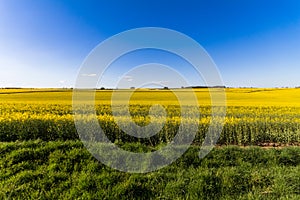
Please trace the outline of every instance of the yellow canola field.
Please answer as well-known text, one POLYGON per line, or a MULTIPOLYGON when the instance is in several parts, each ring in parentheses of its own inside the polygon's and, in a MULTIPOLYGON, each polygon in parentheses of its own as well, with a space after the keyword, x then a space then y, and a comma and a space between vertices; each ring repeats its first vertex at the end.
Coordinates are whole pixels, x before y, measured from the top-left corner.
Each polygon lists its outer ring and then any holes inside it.
MULTIPOLYGON (((266 107, 270 106, 291 107, 300 107, 300 88, 277 89, 271 88, 227 88, 225 90, 227 106, 262 106, 266 107)), ((32 104, 30 103, 47 104, 72 104, 72 90, 68 89, 0 89, 0 97, 1 103, 25 103, 32 104)), ((178 104, 177 98, 171 91, 165 90, 141 89, 135 91, 132 96, 130 104, 149 104, 157 102, 168 105, 173 104, 178 104)), ((97 104, 110 104, 111 100, 112 90, 97 90, 96 95, 96 100, 97 104)), ((210 94, 207 89, 194 89, 200 105, 204 106, 206 105, 210 105, 210 94)), ((188 91, 184 89, 175 89, 175 91, 183 95, 188 91)), ((129 90, 118 90, 118 92, 128 93, 129 90)), ((212 92, 218 92, 218 89, 212 89, 212 92)), ((120 100, 119 103, 125 103, 120 100)))
MULTIPOLYGON (((300 141, 300 89, 276 89, 268 88, 242 89, 226 88, 227 106, 225 123, 219 140, 219 144, 257 144, 267 142, 272 142, 290 144, 298 144, 300 141)), ((78 139, 74 124, 72 106, 72 90, 68 89, 2 89, 0 92, 0 141, 9 141, 38 139, 47 140, 63 140, 78 139)), ((165 125, 161 131, 155 136, 142 142, 153 144, 161 142, 169 142, 176 134, 181 121, 179 103, 174 93, 170 90, 141 89, 136 91, 122 90, 117 92, 126 94, 133 92, 130 102, 130 113, 133 121, 142 126, 146 125, 151 122, 148 115, 150 106, 154 104, 159 104, 163 105, 167 112, 167 120, 165 125)), ((126 141, 135 142, 140 140, 136 138, 130 137, 120 130, 115 121, 110 107, 112 92, 111 90, 97 90, 96 95, 96 113, 101 126, 112 141, 126 141)), ((183 119, 188 123, 195 123, 195 120, 199 122, 199 129, 195 139, 195 143, 201 143, 211 121, 210 94, 207 89, 194 89, 195 93, 198 99, 200 105, 199 110, 190 110, 191 114, 200 112, 200 119, 183 119)), ((121 116, 126 112, 126 108, 122 105, 127 103, 124 99, 120 98, 114 102, 118 107, 120 122, 126 124, 130 119, 126 116, 121 116)), ((177 89, 176 94, 188 97, 186 89, 177 89)), ((162 122, 159 118, 152 121, 160 126, 162 122)), ((220 89, 213 89, 212 92, 220 93, 220 89)), ((189 98, 184 104, 189 107, 189 98)), ((186 132, 189 133, 188 126, 186 132)))

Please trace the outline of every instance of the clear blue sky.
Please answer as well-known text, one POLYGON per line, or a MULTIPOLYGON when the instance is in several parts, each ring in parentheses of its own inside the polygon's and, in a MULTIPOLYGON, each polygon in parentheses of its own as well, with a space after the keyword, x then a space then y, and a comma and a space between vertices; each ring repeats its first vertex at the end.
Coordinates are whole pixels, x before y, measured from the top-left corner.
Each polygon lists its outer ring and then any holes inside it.
MULTIPOLYGON (((243 1, 237 0, 182 1, 154 0, 150 1, 142 0, 105 0, 94 1, 84 0, 80 1, 48 0, 0 0, 0 87, 72 87, 82 61, 94 47, 106 38, 125 30, 140 27, 164 27, 179 31, 193 38, 201 44, 211 56, 220 70, 225 85, 238 87, 243 86, 263 87, 300 86, 300 1, 296 0, 278 1, 247 0, 243 1)), ((108 78, 105 84, 110 85, 108 78)))

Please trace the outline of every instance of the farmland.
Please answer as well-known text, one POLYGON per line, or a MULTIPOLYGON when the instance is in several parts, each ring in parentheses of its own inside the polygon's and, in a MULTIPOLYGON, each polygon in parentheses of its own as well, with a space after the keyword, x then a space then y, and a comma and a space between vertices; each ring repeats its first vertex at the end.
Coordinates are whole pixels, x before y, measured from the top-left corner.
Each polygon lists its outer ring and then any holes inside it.
MULTIPOLYGON (((300 140, 300 89, 231 89, 227 89, 227 106, 225 123, 218 144, 223 145, 257 145, 261 143, 267 143, 298 144, 300 140)), ((57 140, 67 140, 78 139, 74 123, 72 107, 72 90, 52 90, 6 90, 0 91, 1 102, 0 107, 1 111, 0 116, 0 135, 2 141, 13 141, 18 140, 41 139, 46 141, 57 140)), ((157 141, 167 142, 173 138, 177 131, 176 127, 180 126, 180 110, 179 103, 175 95, 170 91, 156 90, 143 90, 133 93, 130 103, 131 116, 136 123, 142 125, 149 121, 148 112, 152 104, 159 104, 163 105, 167 112, 167 121, 160 134, 154 139, 157 141)), ((126 136, 117 126, 114 119, 110 105, 112 91, 98 91, 96 95, 96 105, 95 107, 99 122, 105 127, 107 133, 112 140, 117 140, 126 141, 126 136)), ((200 103, 199 110, 192 110, 189 112, 200 112, 199 127, 194 143, 201 143, 204 137, 211 119, 211 110, 209 94, 206 89, 195 90, 200 103)), ((124 103, 121 98, 116 104, 121 117, 126 110, 123 105, 124 103)), ((128 119, 124 117, 123 123, 126 123, 128 119)), ((133 139, 127 142, 139 142, 133 139)), ((189 119, 190 123, 194 123, 193 119, 189 119)), ((159 124, 159 120, 152 122, 159 124)))
MULTIPOLYGON (((201 117, 185 119, 187 123, 199 122, 199 126, 191 148, 186 152, 184 156, 171 165, 158 171, 145 174, 127 174, 110 169, 93 158, 83 146, 76 132, 72 108, 72 90, 64 89, 0 89, 0 150, 1 154, 0 175, 0 198, 66 198, 99 198, 108 199, 140 197, 146 199, 152 198, 175 199, 206 199, 224 199, 291 198, 298 199, 300 188, 300 152, 299 148, 300 140, 300 89, 274 89, 270 88, 260 89, 250 89, 226 89, 227 105, 225 123, 218 142, 218 147, 202 160, 197 157, 198 148, 202 143, 211 120, 211 104, 208 89, 196 89, 195 93, 199 102, 199 109, 190 111, 191 115, 198 112, 201 117), (285 148, 271 148, 263 149, 255 146, 276 146, 285 148)), ((112 114, 111 105, 112 90, 100 90, 96 92, 95 103, 95 109, 99 123, 110 140, 125 149, 140 151, 144 149, 157 149, 163 144, 169 143, 176 134, 181 121, 179 103, 175 95, 170 90, 158 90, 143 89, 135 91, 130 100, 130 112, 132 120, 140 125, 147 125, 150 121, 148 114, 150 107, 155 104, 160 104, 166 109, 167 117, 166 122, 159 134, 147 139, 142 139, 129 136, 118 127, 112 114)), ((126 124, 129 120, 121 115, 126 112, 124 105, 125 101, 119 99, 116 103, 120 117, 119 121, 126 124)), ((152 121, 159 126, 161 120, 157 119, 152 121)), ((179 93, 185 94, 185 89, 178 89, 179 93)), ((184 106, 190 106, 188 102, 184 106)))

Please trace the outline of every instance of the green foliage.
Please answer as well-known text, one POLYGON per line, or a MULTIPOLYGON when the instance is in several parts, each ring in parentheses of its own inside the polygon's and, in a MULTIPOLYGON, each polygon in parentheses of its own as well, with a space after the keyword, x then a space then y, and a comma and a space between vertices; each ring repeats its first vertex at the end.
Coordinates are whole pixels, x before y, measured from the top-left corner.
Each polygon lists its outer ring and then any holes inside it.
MULTIPOLYGON (((37 140, 24 142, 0 143, 0 198, 27 199, 134 199, 258 199, 273 199, 284 198, 295 199, 299 198, 300 157, 300 147, 292 147, 281 149, 265 149, 254 147, 244 148, 231 146, 214 149, 205 159, 198 159, 199 146, 193 146, 179 159, 169 166, 154 172, 143 174, 130 174, 116 171, 105 166, 93 158, 80 141, 66 141, 46 142, 37 140)), ((144 148, 142 144, 126 143, 123 148, 138 152, 142 152, 144 148)))

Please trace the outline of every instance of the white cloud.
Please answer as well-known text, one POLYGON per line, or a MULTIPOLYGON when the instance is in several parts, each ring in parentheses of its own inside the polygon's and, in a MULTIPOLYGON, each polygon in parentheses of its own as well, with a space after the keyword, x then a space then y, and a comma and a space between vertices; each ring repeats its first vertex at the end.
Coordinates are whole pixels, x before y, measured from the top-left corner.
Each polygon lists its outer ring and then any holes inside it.
POLYGON ((97 75, 98 74, 81 74, 82 76, 93 77, 97 75))
POLYGON ((159 81, 154 81, 151 83, 164 86, 168 86, 170 83, 171 82, 166 80, 163 80, 159 81))
POLYGON ((129 75, 125 76, 121 79, 124 79, 129 82, 133 81, 133 77, 131 76, 127 76, 129 75))

